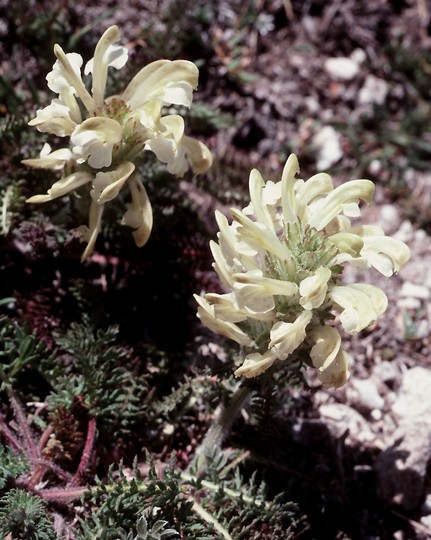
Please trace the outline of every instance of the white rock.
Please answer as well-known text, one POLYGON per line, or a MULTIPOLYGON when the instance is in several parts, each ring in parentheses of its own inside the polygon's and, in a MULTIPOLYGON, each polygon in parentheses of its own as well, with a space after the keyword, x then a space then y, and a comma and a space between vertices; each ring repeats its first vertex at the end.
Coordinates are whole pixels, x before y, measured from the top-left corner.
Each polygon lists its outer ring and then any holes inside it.
POLYGON ((313 114, 318 112, 320 108, 320 106, 318 102, 315 97, 311 96, 307 96, 309 97, 304 98, 304 102, 310 114, 313 114))
POLYGON ((317 148, 318 152, 317 163, 316 165, 318 169, 322 171, 328 169, 340 159, 343 155, 339 135, 332 126, 324 126, 316 132, 313 138, 313 143, 317 148))
POLYGON ((368 167, 369 172, 373 175, 377 175, 382 169, 382 165, 381 161, 377 159, 373 159, 370 163, 368 167))
POLYGON ((418 366, 408 370, 403 374, 401 386, 398 397, 392 407, 392 411, 400 421, 417 419, 422 416, 431 418, 431 370, 418 366))
POLYGON ((335 58, 330 58, 326 60, 324 66, 327 73, 336 78, 343 80, 352 80, 359 72, 360 67, 357 61, 351 58, 345 57, 337 57, 335 58))
POLYGON ((428 516, 422 516, 420 519, 420 523, 425 527, 430 530, 431 530, 431 515, 426 515, 428 516))
POLYGON ((423 499, 427 469, 431 454, 431 424, 427 417, 423 418, 418 417, 402 423, 393 434, 389 445, 377 458, 375 463, 378 491, 381 497, 386 501, 400 505, 403 509, 410 511, 418 507, 423 499))
POLYGON ((429 238, 427 233, 426 231, 422 229, 419 229, 415 231, 414 236, 415 241, 420 242, 426 241, 429 238))
POLYGON ((413 298, 421 299, 422 300, 426 300, 430 298, 431 294, 428 288, 422 285, 418 285, 408 281, 405 281, 402 286, 400 292, 400 296, 404 298, 408 297, 413 298))
POLYGON ((429 324, 427 320, 423 319, 415 323, 415 330, 414 335, 416 339, 423 339, 429 335, 430 331, 429 324))
POLYGON ((408 242, 412 240, 414 235, 414 231, 413 226, 411 222, 406 220, 402 222, 400 227, 399 229, 393 236, 398 239, 405 242, 408 242))
POLYGON ((394 383, 400 376, 400 370, 398 366, 397 362, 393 362, 384 360, 374 366, 373 371, 373 377, 377 378, 377 379, 389 384, 394 383))
POLYGON ((378 421, 382 419, 383 418, 383 414, 381 410, 375 409, 373 410, 372 410, 370 414, 371 418, 375 421, 378 421))
POLYGON ((421 510, 422 514, 426 515, 430 515, 431 513, 431 494, 427 494, 423 503, 421 507, 421 510))
POLYGON ((371 379, 352 379, 350 384, 346 389, 346 394, 349 401, 352 405, 361 410, 368 412, 375 410, 379 410, 383 409, 385 402, 379 393, 375 381, 371 379))
POLYGON ((328 403, 320 406, 319 411, 322 421, 324 421, 332 436, 338 438, 342 436, 348 431, 348 435, 346 439, 346 444, 353 446, 360 444, 364 444, 370 446, 374 446, 376 442, 375 434, 371 431, 367 422, 361 414, 347 405, 336 403, 328 403))
POLYGON ((405 297, 407 298, 402 298, 398 300, 397 301, 397 306, 400 308, 412 310, 416 310, 420 308, 421 306, 421 302, 419 299, 411 297, 405 297))
POLYGON ((393 230, 393 225, 399 223, 399 212, 398 208, 394 205, 390 204, 385 204, 381 206, 380 214, 380 218, 382 222, 382 226, 383 226, 385 230, 393 230))
POLYGON ((359 64, 361 64, 365 61, 367 56, 366 55, 365 51, 363 49, 357 48, 351 53, 350 58, 359 64))
POLYGON ((365 80, 364 84, 359 92, 358 99, 360 104, 372 104, 370 103, 382 104, 384 103, 388 93, 389 88, 387 82, 384 80, 376 77, 372 75, 368 75, 365 80))

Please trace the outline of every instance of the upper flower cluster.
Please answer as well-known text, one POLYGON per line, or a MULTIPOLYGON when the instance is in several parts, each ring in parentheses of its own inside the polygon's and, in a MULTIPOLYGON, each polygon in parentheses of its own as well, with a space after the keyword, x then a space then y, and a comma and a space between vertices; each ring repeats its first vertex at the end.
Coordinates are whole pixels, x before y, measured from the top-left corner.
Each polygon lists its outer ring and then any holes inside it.
POLYGON ((296 358, 313 365, 323 385, 338 387, 346 382, 349 371, 349 355, 341 348, 341 337, 333 325, 335 312, 347 333, 354 334, 372 324, 387 308, 387 299, 383 290, 368 284, 342 285, 340 281, 343 264, 349 262, 365 268, 372 266, 387 277, 398 271, 409 258, 409 249, 403 242, 385 235, 379 227, 366 225, 352 226, 349 218, 361 216, 359 201, 372 202, 375 187, 372 182, 364 179, 349 181, 335 188, 329 174, 320 173, 305 181, 295 178, 300 168, 294 154, 288 158, 280 182, 264 181, 257 169, 251 172, 249 182, 251 203, 241 211, 232 208, 233 223, 229 223, 224 215, 217 211, 216 218, 219 228, 218 241, 210 244, 215 263, 214 267, 228 292, 224 294, 209 293, 195 297, 199 305, 198 314, 203 324, 215 332, 233 339, 246 348, 245 362, 235 372, 236 376, 255 377, 268 369, 276 360, 290 361, 296 358))
POLYGON ((204 144, 184 134, 184 120, 179 114, 164 114, 164 105, 179 105, 191 107, 192 94, 198 83, 198 69, 192 62, 181 60, 161 60, 153 62, 140 70, 119 96, 105 97, 108 68, 120 69, 125 65, 128 55, 127 48, 114 44, 121 38, 117 26, 111 26, 104 33, 96 46, 94 56, 85 66, 84 75, 92 74, 91 92, 88 91, 81 77, 82 57, 76 53, 65 53, 59 45, 53 46, 57 60, 47 77, 48 87, 58 95, 46 108, 37 111, 36 117, 28 123, 40 131, 70 138, 70 147, 52 151, 48 144, 43 147, 39 158, 22 161, 32 167, 64 171, 62 178, 51 186, 46 195, 35 195, 27 200, 32 203, 42 203, 59 197, 85 184, 91 184, 91 201, 89 226, 81 229, 88 243, 83 259, 92 252, 99 231, 104 204, 117 196, 127 182, 131 193, 131 203, 121 222, 135 229, 133 233, 137 246, 143 246, 148 239, 152 226, 152 214, 150 200, 140 179, 134 173, 136 161, 144 149, 153 151, 159 160, 166 164, 169 172, 181 176, 191 167, 196 174, 206 171, 212 164, 212 155, 204 144))

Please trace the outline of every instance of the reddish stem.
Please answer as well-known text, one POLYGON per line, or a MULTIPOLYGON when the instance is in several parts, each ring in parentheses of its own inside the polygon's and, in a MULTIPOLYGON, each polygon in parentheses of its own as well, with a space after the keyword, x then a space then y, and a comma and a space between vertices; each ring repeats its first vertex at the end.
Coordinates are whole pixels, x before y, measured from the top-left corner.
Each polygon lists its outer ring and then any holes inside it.
POLYGON ((53 428, 52 424, 49 424, 42 434, 40 440, 39 439, 38 450, 41 454, 46 445, 48 441, 50 436, 53 432, 53 428))
POLYGON ((38 465, 38 469, 48 469, 55 473, 58 477, 62 479, 67 481, 71 481, 73 475, 63 470, 62 468, 46 459, 30 459, 30 463, 38 465))
POLYGON ((12 394, 11 399, 11 403, 17 420, 20 428, 22 431, 23 437, 26 447, 28 454, 28 459, 32 458, 35 459, 41 458, 40 453, 36 445, 32 434, 26 418, 20 404, 16 398, 12 394))
POLYGON ((89 489, 84 486, 77 486, 75 487, 69 487, 54 489, 43 489, 36 492, 44 499, 49 501, 64 502, 80 497, 84 493, 89 489))
POLYGON ((80 482, 83 475, 89 464, 91 457, 96 435, 96 419, 91 417, 88 424, 86 440, 84 448, 78 468, 70 483, 67 485, 72 486, 76 486, 80 482))
POLYGON ((0 417, 0 432, 4 437, 9 444, 14 447, 17 451, 22 452, 24 452, 22 446, 18 440, 3 421, 3 417, 0 417))

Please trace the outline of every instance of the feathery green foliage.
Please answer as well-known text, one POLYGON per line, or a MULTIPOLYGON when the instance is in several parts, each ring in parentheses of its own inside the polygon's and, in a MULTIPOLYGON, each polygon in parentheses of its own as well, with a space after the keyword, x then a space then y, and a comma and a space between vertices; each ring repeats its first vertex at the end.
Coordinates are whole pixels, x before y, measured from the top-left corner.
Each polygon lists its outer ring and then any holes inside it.
POLYGON ((53 361, 53 357, 47 350, 45 345, 34 333, 30 333, 27 328, 21 326, 16 322, 6 317, 0 318, 0 373, 1 389, 7 388, 14 384, 25 368, 30 368, 39 369, 41 364, 49 364, 53 361))
POLYGON ((48 400, 51 405, 70 407, 75 398, 79 397, 88 409, 89 413, 98 420, 98 429, 106 433, 112 433, 116 430, 129 430, 143 414, 143 409, 148 388, 146 377, 135 372, 136 360, 128 350, 114 343, 118 334, 118 327, 109 327, 106 331, 93 329, 88 318, 81 323, 72 323, 64 335, 56 333, 56 343, 64 354, 63 374, 50 381, 54 389, 48 400))
POLYGON ((30 467, 22 454, 17 455, 8 448, 0 444, 0 489, 3 489, 9 479, 14 479, 18 477, 30 467))
POLYGON ((152 514, 154 509, 159 508, 155 522, 162 517, 170 523, 187 515, 190 505, 181 499, 179 483, 179 473, 174 471, 172 464, 159 477, 153 464, 149 461, 149 469, 146 476, 142 474, 135 463, 132 470, 127 473, 123 470, 121 462, 117 470, 111 467, 107 475, 106 481, 96 480, 96 486, 89 491, 88 502, 92 507, 97 506, 97 510, 91 514, 89 519, 80 521, 81 532, 77 534, 79 540, 95 540, 99 539, 108 540, 113 540, 131 531, 137 534, 137 517, 144 512, 152 514))
POLYGON ((277 496, 272 500, 268 500, 266 487, 263 482, 259 482, 255 473, 248 481, 242 476, 232 456, 230 458, 218 449, 214 448, 207 457, 207 463, 204 476, 194 476, 193 468, 188 478, 191 484, 196 490, 194 497, 205 510, 210 513, 221 527, 229 532, 232 538, 242 540, 274 539, 281 540, 290 538, 290 534, 304 529, 305 525, 299 519, 298 509, 294 503, 283 501, 284 495, 277 496))
POLYGON ((175 470, 173 461, 159 472, 150 458, 145 473, 141 472, 136 465, 126 473, 120 464, 118 471, 110 470, 106 482, 96 480, 96 487, 90 490, 87 504, 97 509, 89 519, 80 521, 79 540, 127 538, 139 531, 136 521, 136 516, 144 514, 148 524, 160 522, 175 524, 175 529, 169 530, 170 534, 176 531, 189 540, 217 539, 220 534, 240 540, 276 539, 285 540, 290 533, 304 526, 297 519, 298 511, 294 504, 282 502, 280 496, 271 502, 266 499, 266 487, 254 477, 248 482, 240 475, 238 467, 230 458, 219 450, 214 450, 204 477, 196 475, 193 469, 188 473, 175 470))
POLYGON ((57 537, 46 511, 46 506, 43 500, 37 496, 20 489, 12 489, 4 496, 0 498, 0 537, 4 538, 10 533, 15 540, 55 540, 57 537))
POLYGON ((167 540, 178 536, 178 532, 173 529, 167 529, 168 522, 164 520, 157 520, 150 528, 147 519, 145 516, 142 516, 138 519, 136 527, 137 531, 137 535, 133 537, 133 533, 129 533, 129 534, 125 540, 167 540))

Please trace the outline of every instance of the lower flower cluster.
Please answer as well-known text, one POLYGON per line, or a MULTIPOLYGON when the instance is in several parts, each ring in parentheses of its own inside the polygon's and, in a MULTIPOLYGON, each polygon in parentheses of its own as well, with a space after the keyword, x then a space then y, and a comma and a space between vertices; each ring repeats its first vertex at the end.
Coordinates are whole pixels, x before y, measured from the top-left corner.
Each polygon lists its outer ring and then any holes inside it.
POLYGON ((318 173, 307 181, 295 178, 300 169, 296 156, 292 154, 287 161, 280 182, 265 181, 257 170, 251 171, 249 185, 251 202, 244 210, 231 209, 233 222, 217 211, 216 218, 219 228, 218 241, 210 244, 214 260, 214 267, 227 291, 223 294, 209 293, 195 297, 198 304, 198 316, 209 329, 235 341, 245 349, 245 361, 235 372, 235 376, 256 377, 279 361, 290 364, 299 359, 317 370, 318 377, 325 387, 341 387, 349 376, 349 356, 341 345, 341 337, 335 326, 337 319, 347 333, 354 334, 374 323, 387 309, 387 297, 381 289, 368 284, 343 285, 340 278, 346 262, 365 268, 373 267, 387 277, 398 271, 409 258, 409 248, 399 240, 386 236, 379 227, 366 225, 353 226, 350 219, 360 217, 359 201, 371 202, 374 194, 374 183, 364 179, 349 181, 335 188, 329 174, 318 173))

